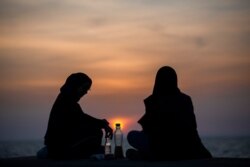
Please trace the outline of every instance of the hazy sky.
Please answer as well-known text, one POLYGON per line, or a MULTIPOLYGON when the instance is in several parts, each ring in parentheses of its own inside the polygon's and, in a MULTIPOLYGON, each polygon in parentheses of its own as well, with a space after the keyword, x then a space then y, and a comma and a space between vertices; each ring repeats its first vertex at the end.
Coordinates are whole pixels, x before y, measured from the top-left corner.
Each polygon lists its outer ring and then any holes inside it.
POLYGON ((136 122, 144 112, 143 99, 151 94, 156 72, 161 66, 168 65, 176 69, 180 89, 192 97, 198 126, 198 130, 201 135, 250 135, 250 109, 249 105, 250 93, 250 0, 185 0, 181 1, 169 0, 88 0, 83 1, 75 0, 0 0, 0 140, 13 139, 31 139, 38 138, 42 139, 45 133, 50 110, 62 84, 71 73, 78 72, 83 72, 89 75, 94 81, 90 93, 79 102, 86 113, 99 118, 106 118, 112 122, 116 119, 123 120, 125 133, 131 129, 141 129, 136 122))

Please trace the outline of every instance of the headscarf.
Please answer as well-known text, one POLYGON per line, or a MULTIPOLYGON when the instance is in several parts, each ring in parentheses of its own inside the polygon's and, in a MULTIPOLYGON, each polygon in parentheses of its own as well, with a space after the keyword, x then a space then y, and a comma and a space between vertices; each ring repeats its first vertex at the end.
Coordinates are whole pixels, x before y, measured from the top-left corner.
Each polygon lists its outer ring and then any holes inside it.
POLYGON ((66 80, 64 84, 61 88, 60 91, 63 93, 73 93, 79 88, 83 86, 90 87, 92 83, 92 79, 91 81, 90 77, 83 73, 77 72, 79 73, 74 73, 69 76, 66 80))
POLYGON ((158 71, 156 75, 155 82, 153 90, 153 95, 166 95, 175 93, 179 91, 177 83, 177 75, 174 69, 168 66, 162 66, 158 71))

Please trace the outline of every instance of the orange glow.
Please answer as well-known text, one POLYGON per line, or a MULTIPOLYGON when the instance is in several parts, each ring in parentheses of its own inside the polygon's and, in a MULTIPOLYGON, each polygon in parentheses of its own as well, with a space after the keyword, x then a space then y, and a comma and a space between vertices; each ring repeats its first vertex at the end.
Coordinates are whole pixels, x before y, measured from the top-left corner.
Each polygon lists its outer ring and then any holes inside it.
POLYGON ((132 122, 130 118, 118 117, 114 117, 116 118, 112 118, 108 120, 110 124, 110 127, 114 128, 113 129, 114 131, 116 127, 115 126, 116 123, 120 123, 121 125, 121 130, 123 131, 127 131, 129 126, 130 126, 131 121, 132 122))

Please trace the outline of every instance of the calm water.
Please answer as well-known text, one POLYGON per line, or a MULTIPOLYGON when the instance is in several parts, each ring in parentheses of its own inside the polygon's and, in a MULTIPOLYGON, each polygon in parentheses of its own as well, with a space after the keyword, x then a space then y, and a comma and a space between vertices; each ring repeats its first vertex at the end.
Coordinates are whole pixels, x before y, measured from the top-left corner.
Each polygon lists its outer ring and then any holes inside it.
MULTIPOLYGON (((211 152, 214 157, 231 157, 246 158, 250 158, 250 137, 218 137, 208 137, 206 138, 202 138, 202 140, 207 149, 211 152)), ((1 141, 0 144, 0 158, 14 157, 25 156, 32 156, 36 155, 37 150, 38 150, 43 147, 43 141, 35 140, 29 140, 31 141, 25 140, 27 141, 1 141)), ((126 139, 124 145, 124 150, 125 150, 130 147, 126 141, 126 139)))

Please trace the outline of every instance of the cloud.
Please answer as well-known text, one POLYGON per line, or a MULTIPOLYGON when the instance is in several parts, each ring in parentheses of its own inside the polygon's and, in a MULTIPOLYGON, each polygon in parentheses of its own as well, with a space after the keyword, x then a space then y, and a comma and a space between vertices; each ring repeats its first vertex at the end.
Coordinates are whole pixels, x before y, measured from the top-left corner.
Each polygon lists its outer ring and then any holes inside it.
POLYGON ((47 12, 48 13, 49 13, 59 5, 56 1, 36 1, 36 2, 28 0, 22 0, 18 1, 14 0, 2 0, 1 3, 1 15, 0 13, 1 20, 3 19, 6 21, 12 21, 22 19, 29 19, 31 18, 45 16, 47 12))
MULTIPOLYGON (((2 0, 0 7, 0 53, 1 99, 5 99, 4 104, 18 104, 23 105, 21 113, 25 112, 30 106, 25 103, 26 99, 35 99, 40 98, 40 102, 56 96, 58 90, 69 74, 79 71, 89 74, 94 82, 90 95, 86 100, 89 108, 98 116, 106 116, 118 115, 138 117, 143 113, 143 105, 142 100, 151 93, 156 72, 163 65, 173 66, 178 72, 180 89, 191 94, 197 101, 199 109, 202 113, 199 118, 204 120, 203 127, 210 124, 206 114, 210 108, 215 109, 221 104, 204 103, 205 100, 210 102, 209 98, 217 100, 218 94, 232 100, 235 92, 249 92, 249 24, 249 1, 228 1, 212 2, 208 1, 200 3, 196 1, 142 1, 122 1, 112 0, 108 1, 48 0, 41 1, 23 0, 2 0), (19 97, 15 99, 15 93, 19 97)), ((220 110, 222 116, 229 110, 225 104, 220 110)), ((241 106, 242 101, 229 103, 234 106, 241 106)), ((44 105, 39 107, 49 106, 48 100, 44 105)), ((247 109, 245 102, 241 107, 247 109)), ((17 109, 9 108, 14 113, 17 109)))

